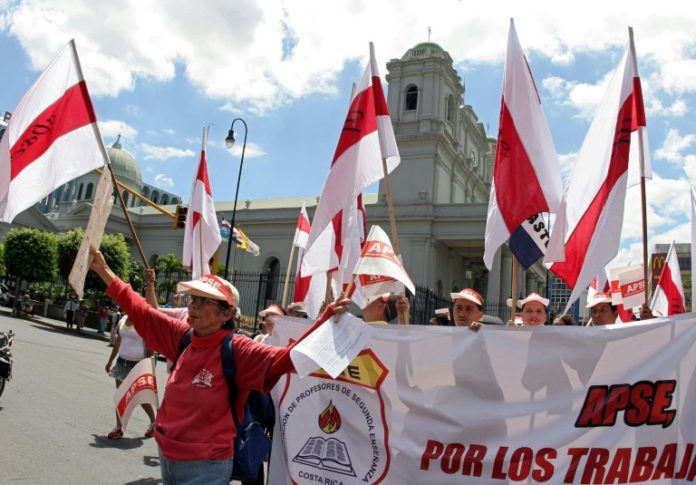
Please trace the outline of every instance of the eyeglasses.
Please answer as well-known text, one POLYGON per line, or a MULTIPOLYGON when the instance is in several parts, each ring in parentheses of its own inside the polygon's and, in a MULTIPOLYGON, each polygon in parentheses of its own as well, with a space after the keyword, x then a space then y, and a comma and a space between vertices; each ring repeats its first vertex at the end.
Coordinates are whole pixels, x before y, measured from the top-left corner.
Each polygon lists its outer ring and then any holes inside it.
POLYGON ((228 302, 218 300, 214 300, 210 298, 194 295, 189 295, 189 300, 188 304, 193 305, 199 307, 204 304, 209 302, 216 305, 221 310, 226 310, 232 307, 226 303, 228 302))

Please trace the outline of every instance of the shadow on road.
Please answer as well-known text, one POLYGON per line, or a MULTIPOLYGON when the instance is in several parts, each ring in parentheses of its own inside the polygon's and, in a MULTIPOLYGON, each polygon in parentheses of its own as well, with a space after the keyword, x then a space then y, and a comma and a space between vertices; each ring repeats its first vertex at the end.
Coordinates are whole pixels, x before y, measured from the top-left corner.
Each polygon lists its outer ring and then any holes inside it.
POLYGON ((144 478, 138 480, 125 483, 124 485, 152 485, 161 484, 163 483, 161 478, 144 478))
POLYGON ((131 438, 125 437, 118 439, 110 439, 103 435, 99 435, 93 434, 94 442, 89 444, 91 447, 98 448, 114 448, 128 450, 138 448, 143 445, 144 439, 142 438, 131 438))
POLYGON ((159 467, 160 465, 160 461, 158 456, 149 456, 145 455, 144 457, 143 455, 143 461, 144 465, 151 467, 159 467))

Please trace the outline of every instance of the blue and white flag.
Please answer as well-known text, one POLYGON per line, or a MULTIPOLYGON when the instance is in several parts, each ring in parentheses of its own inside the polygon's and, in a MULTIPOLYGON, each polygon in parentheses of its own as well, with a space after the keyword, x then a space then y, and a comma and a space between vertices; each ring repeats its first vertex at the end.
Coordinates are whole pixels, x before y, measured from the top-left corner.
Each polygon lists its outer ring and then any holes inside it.
POLYGON ((510 236, 508 243, 510 249, 523 267, 527 269, 533 264, 546 254, 546 249, 549 239, 549 233, 545 222, 540 213, 525 220, 510 236))

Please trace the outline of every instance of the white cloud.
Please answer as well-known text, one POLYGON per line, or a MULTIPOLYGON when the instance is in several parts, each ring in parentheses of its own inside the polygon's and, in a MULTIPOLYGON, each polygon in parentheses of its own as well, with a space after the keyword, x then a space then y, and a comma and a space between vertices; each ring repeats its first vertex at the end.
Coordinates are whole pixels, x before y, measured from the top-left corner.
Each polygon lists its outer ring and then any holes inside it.
POLYGON ((174 186, 174 182, 172 178, 166 175, 167 174, 159 173, 161 174, 157 174, 154 178, 156 185, 160 187, 168 187, 170 188, 174 186))
POLYGON ((656 150, 655 155, 656 159, 662 159, 674 162, 681 162, 683 159, 682 151, 690 147, 696 139, 696 134, 688 134, 683 136, 680 134, 678 129, 670 129, 667 134, 662 146, 656 150))
POLYGON ((156 146, 145 143, 141 143, 139 147, 145 154, 144 159, 149 160, 164 160, 172 158, 188 158, 195 157, 196 153, 189 149, 184 149, 173 147, 168 147, 156 146))
POLYGON ((113 138, 115 142, 117 135, 121 135, 121 142, 132 143, 138 135, 138 130, 123 121, 117 120, 104 120, 102 121, 98 121, 99 128, 105 143, 109 144, 113 138))
MULTIPOLYGON (((425 39, 427 26, 433 25, 432 40, 447 48, 456 64, 503 62, 509 17, 514 17, 522 45, 533 63, 536 57, 543 57, 558 65, 573 64, 580 54, 597 55, 623 48, 627 41, 626 24, 635 27, 640 69, 657 73, 656 91, 678 94, 696 91, 696 62, 694 58, 696 11, 673 1, 645 4, 629 13, 621 3, 591 0, 575 4, 544 2, 528 4, 506 0, 475 4, 453 0, 442 0, 425 12, 421 4, 399 0, 376 2, 338 0, 331 2, 303 2, 238 0, 232 9, 225 0, 212 0, 196 4, 182 0, 171 0, 165 3, 112 1, 96 9, 86 0, 56 3, 50 0, 21 0, 9 7, 0 26, 16 37, 28 53, 33 67, 42 69, 69 38, 75 37, 91 91, 98 95, 114 95, 131 88, 142 79, 161 81, 173 79, 179 64, 188 79, 208 97, 226 102, 226 106, 261 114, 313 93, 336 93, 335 79, 347 62, 367 59, 367 41, 374 40, 382 69, 387 59, 401 57, 410 44, 425 39)), ((595 102, 599 81, 568 85, 572 105, 578 107, 583 117, 595 102)))
POLYGON ((596 110, 605 93, 613 71, 609 71, 597 83, 592 84, 569 81, 556 76, 547 77, 542 80, 542 86, 551 96, 554 101, 559 105, 569 107, 573 109, 577 112, 576 116, 583 119, 590 120, 593 118, 596 110))
MULTIPOLYGON (((265 150, 260 146, 254 143, 248 142, 247 141, 245 153, 245 158, 257 158, 266 155, 265 150)), ((232 148, 228 150, 232 155, 237 157, 241 157, 242 153, 242 144, 238 141, 232 148)))
POLYGON ((577 157, 577 152, 573 152, 569 153, 563 154, 558 154, 559 161, 563 183, 565 185, 572 170, 574 162, 577 157))

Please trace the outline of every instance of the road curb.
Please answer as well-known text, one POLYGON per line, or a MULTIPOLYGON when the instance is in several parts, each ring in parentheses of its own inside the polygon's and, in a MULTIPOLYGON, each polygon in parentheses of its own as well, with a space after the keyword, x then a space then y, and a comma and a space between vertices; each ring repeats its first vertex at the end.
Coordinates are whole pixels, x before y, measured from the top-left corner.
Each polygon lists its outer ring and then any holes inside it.
POLYGON ((12 310, 0 309, 0 314, 20 320, 24 320, 53 328, 57 330, 61 330, 65 333, 73 334, 79 336, 99 340, 106 342, 110 342, 110 337, 108 334, 104 335, 100 335, 92 330, 79 332, 76 330, 66 328, 65 322, 59 321, 45 317, 25 315, 17 318, 12 310))

